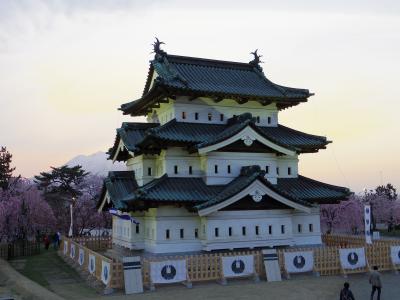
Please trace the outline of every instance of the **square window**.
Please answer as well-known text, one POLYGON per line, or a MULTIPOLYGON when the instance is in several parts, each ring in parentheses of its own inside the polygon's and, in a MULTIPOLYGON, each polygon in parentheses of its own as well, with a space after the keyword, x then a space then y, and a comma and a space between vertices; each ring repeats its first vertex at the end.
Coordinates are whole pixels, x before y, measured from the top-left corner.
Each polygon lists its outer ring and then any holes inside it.
POLYGON ((281 225, 281 233, 284 234, 285 234, 285 225, 281 225))
POLYGON ((168 228, 165 233, 165 235, 166 239, 170 239, 170 231, 168 228))
POLYGON ((180 238, 183 239, 184 237, 184 229, 180 229, 180 238))
POLYGON ((288 175, 291 175, 292 173, 291 167, 288 167, 288 175))
POLYGON ((197 112, 195 112, 195 120, 198 120, 199 118, 199 113, 197 112))
POLYGON ((244 225, 242 228, 242 235, 245 236, 246 234, 246 228, 244 225))
POLYGON ((174 167, 174 174, 178 174, 178 167, 176 164, 174 167))
POLYGON ((182 112, 182 119, 186 119, 186 112, 182 112))
POLYGON ((218 165, 216 165, 215 164, 214 169, 215 174, 218 174, 218 165))
POLYGON ((269 225, 268 228, 268 232, 271 236, 272 232, 272 225, 269 225))
POLYGON ((219 237, 219 228, 215 228, 214 232, 215 230, 215 237, 219 237))
POLYGON ((255 234, 258 235, 259 235, 259 226, 255 226, 255 234))
POLYGON ((220 114, 220 121, 224 121, 224 114, 220 114))
POLYGON ((208 121, 212 121, 212 113, 208 113, 208 121))
POLYGON ((313 232, 313 224, 309 224, 309 232, 313 232))
POLYGON ((192 167, 193 166, 189 166, 189 173, 191 176, 193 172, 192 167))
POLYGON ((232 227, 229 227, 228 230, 228 235, 231 236, 232 236, 232 227))
POLYGON ((302 225, 300 224, 298 224, 298 233, 301 233, 302 231, 302 225))
POLYGON ((229 164, 227 167, 227 173, 230 174, 231 172, 231 167, 229 164))

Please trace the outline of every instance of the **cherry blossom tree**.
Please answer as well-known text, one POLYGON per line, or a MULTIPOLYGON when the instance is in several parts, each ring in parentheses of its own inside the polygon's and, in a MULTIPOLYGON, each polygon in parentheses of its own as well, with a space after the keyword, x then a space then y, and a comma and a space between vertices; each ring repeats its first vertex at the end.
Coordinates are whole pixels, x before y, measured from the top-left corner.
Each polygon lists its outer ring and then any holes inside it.
POLYGON ((363 230, 363 205, 359 196, 352 196, 349 200, 341 202, 337 204, 331 204, 321 205, 321 222, 322 230, 328 233, 338 232, 339 233, 350 233, 355 234, 363 230))
POLYGON ((1 201, 0 202, 0 241, 11 242, 18 240, 32 240, 40 233, 44 231, 55 231, 55 218, 52 210, 48 204, 43 198, 39 190, 27 180, 20 180, 13 191, 8 191, 0 194, 1 201))
POLYGON ((74 233, 80 235, 81 235, 85 232, 90 232, 94 229, 100 229, 110 227, 111 219, 110 214, 103 212, 97 212, 96 204, 100 195, 103 182, 103 178, 93 175, 88 175, 81 186, 81 196, 77 200, 74 209, 74 233))

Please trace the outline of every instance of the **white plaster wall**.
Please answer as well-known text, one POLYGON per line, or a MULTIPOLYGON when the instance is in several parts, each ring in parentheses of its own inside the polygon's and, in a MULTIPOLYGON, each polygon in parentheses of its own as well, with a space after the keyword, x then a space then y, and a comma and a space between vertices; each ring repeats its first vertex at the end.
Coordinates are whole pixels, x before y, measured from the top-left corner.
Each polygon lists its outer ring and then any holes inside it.
POLYGON ((212 99, 201 97, 194 100, 190 101, 188 97, 179 97, 175 100, 170 99, 168 103, 161 103, 159 108, 155 108, 152 112, 148 114, 148 120, 152 122, 159 122, 163 124, 175 118, 179 122, 207 123, 218 124, 225 124, 227 120, 235 115, 239 115, 245 113, 250 113, 255 117, 259 117, 259 126, 277 126, 278 122, 278 111, 274 103, 269 105, 263 106, 256 101, 250 101, 243 104, 238 104, 235 100, 225 99, 217 103, 215 103, 212 99), (187 118, 183 119, 182 111, 185 112, 187 118), (212 116, 212 120, 207 119, 210 112, 212 116), (195 119, 195 113, 198 113, 198 120, 195 119), (223 115, 223 120, 219 119, 221 114, 223 115), (270 118, 270 123, 268 123, 268 118, 270 118))
POLYGON ((293 234, 294 241, 296 245, 306 245, 315 244, 317 245, 322 243, 321 237, 320 218, 320 212, 319 207, 314 208, 310 214, 308 214, 301 212, 296 212, 293 216, 292 222, 293 226, 292 230, 293 234), (298 231, 298 225, 300 224, 302 228, 301 232, 298 231), (310 224, 312 224, 312 231, 310 231, 310 224))
POLYGON ((222 249, 250 248, 272 246, 321 244, 319 213, 318 208, 313 209, 312 213, 308 214, 291 209, 283 210, 230 211, 219 211, 205 217, 201 217, 184 209, 171 206, 165 206, 151 209, 134 217, 140 222, 140 232, 136 235, 135 224, 113 217, 113 243, 132 249, 141 249, 153 253, 167 253, 199 251, 203 250, 208 251, 222 249), (303 224, 303 231, 298 234, 297 229, 298 224, 303 224), (184 238, 180 237, 180 229, 184 229, 184 238), (313 224, 313 232, 309 232, 309 224, 313 224), (285 233, 281 231, 281 225, 285 225, 285 233), (246 227, 246 236, 242 232, 242 227, 246 227), (232 236, 229 236, 229 227, 232 227, 232 236), (198 238, 194 237, 196 228, 198 232, 198 238), (218 228, 218 238, 215 234, 215 228, 218 228), (166 236, 166 230, 169 230, 169 240, 166 236), (256 226, 258 226, 258 236, 256 232, 256 226), (271 225, 272 233, 268 232, 271 225))
POLYGON ((202 171, 200 167, 200 157, 197 153, 190 154, 182 148, 178 148, 171 148, 162 151, 162 156, 163 158, 161 163, 162 167, 164 173, 159 175, 161 176, 165 173, 172 177, 199 177, 203 175, 202 171), (178 174, 175 174, 174 169, 176 165, 178 168, 178 174), (189 167, 192 166, 192 175, 189 174, 189 167))
POLYGON ((259 165, 264 171, 268 165, 269 172, 266 177, 271 183, 276 184, 277 177, 284 178, 294 178, 298 176, 298 156, 277 156, 273 153, 246 153, 224 152, 210 152, 204 155, 199 155, 196 153, 190 154, 182 148, 173 147, 166 150, 162 150, 160 155, 142 155, 132 158, 127 161, 128 170, 134 170, 136 179, 140 187, 154 179, 162 176, 167 173, 171 177, 202 177, 208 185, 226 184, 238 176, 239 176, 242 166, 259 165), (152 176, 147 176, 148 168, 152 169, 152 176), (218 173, 215 173, 215 165, 218 165, 218 173), (175 175, 175 166, 178 166, 178 173, 175 175), (189 167, 192 166, 192 174, 189 174, 189 167), (288 168, 291 167, 291 175, 288 175, 288 168), (230 167, 230 173, 228 173, 228 164, 230 167), (277 173, 277 167, 279 167, 279 176, 277 173))
POLYGON ((141 186, 149 182, 154 179, 157 175, 156 161, 157 155, 140 155, 134 157, 127 160, 127 169, 135 171, 135 177, 137 182, 139 186, 141 186), (150 167, 151 175, 148 175, 149 169, 150 167))
POLYGON ((149 229, 149 235, 145 237, 145 250, 154 253, 165 253, 199 251, 201 250, 201 246, 200 239, 195 237, 195 230, 200 230, 200 219, 197 214, 189 213, 186 209, 164 206, 158 208, 150 209, 145 215, 145 219, 146 225, 149 229), (180 238, 180 230, 183 229, 184 237, 180 238), (166 230, 169 230, 169 239, 166 238, 166 230))
POLYGON ((293 245, 292 224, 292 209, 286 210, 268 210, 246 211, 220 211, 212 214, 206 217, 206 239, 202 241, 204 251, 209 251, 219 249, 252 248, 270 246, 293 245), (215 237, 215 228, 219 229, 219 236, 215 237), (281 232, 281 225, 285 225, 285 233, 281 232), (243 236, 242 227, 246 227, 246 235, 243 236), (232 236, 229 236, 229 227, 232 227, 232 236), (272 233, 269 235, 269 226, 272 226, 272 233), (256 234, 256 226, 258 226, 259 234, 256 234))

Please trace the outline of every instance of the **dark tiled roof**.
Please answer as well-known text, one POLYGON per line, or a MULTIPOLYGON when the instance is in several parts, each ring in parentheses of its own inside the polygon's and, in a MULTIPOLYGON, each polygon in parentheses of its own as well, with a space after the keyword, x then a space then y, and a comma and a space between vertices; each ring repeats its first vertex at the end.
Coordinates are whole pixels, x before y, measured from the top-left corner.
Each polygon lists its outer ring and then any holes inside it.
POLYGON ((350 195, 350 190, 346 188, 338 186, 328 184, 318 181, 299 175, 298 178, 278 178, 278 182, 277 185, 280 190, 290 194, 295 195, 306 201, 315 202, 319 202, 323 203, 332 200, 342 199, 344 195, 350 195))
POLYGON ((212 186, 207 186, 204 182, 202 178, 191 178, 169 177, 165 175, 137 189, 132 200, 136 199, 167 202, 169 201, 174 202, 190 202, 197 203, 207 201, 220 191, 225 186, 220 186, 216 185, 212 186))
MULTIPOLYGON (((176 121, 175 119, 163 125, 154 124, 146 129, 136 129, 137 123, 130 126, 127 122, 117 132, 121 137, 124 143, 127 142, 128 150, 135 152, 136 150, 145 149, 156 142, 161 142, 165 144, 180 144, 189 148, 197 149, 220 142, 234 135, 247 126, 250 126, 261 135, 267 139, 283 147, 300 153, 309 152, 315 152, 319 149, 323 149, 329 142, 325 137, 321 136, 307 134, 299 131, 294 130, 282 125, 275 127, 268 127, 256 126, 255 121, 250 114, 244 114, 229 120, 228 124, 185 123, 176 121)), ((116 141, 109 152, 111 156, 116 152, 119 141, 118 135, 116 141)))
POLYGON ((134 208, 136 203, 146 202, 169 203, 185 203, 197 209, 203 209, 218 204, 240 192, 256 180, 260 181, 277 193, 286 198, 296 203, 306 206, 310 206, 314 203, 334 203, 341 200, 345 200, 350 193, 348 189, 323 183, 301 176, 297 178, 279 178, 277 184, 272 184, 264 178, 265 172, 261 170, 259 166, 250 166, 248 167, 243 167, 240 175, 228 184, 224 185, 206 185, 202 178, 197 178, 169 177, 165 175, 141 187, 137 187, 136 181, 132 176, 133 172, 110 172, 109 177, 105 181, 105 187, 108 191, 111 197, 114 207, 125 209, 134 208), (116 176, 110 173, 121 173, 116 176), (130 184, 125 181, 132 180, 130 184))
MULTIPOLYGON (((102 193, 100 199, 101 202, 104 198, 106 191, 108 192, 113 207, 117 209, 124 209, 127 207, 123 200, 129 199, 133 193, 138 187, 135 177, 135 173, 132 171, 111 171, 107 176, 104 181, 102 193)), ((101 204, 99 202, 98 206, 101 204)))
POLYGON ((282 108, 304 102, 311 95, 307 89, 303 89, 291 88, 275 84, 266 78, 261 68, 251 63, 241 63, 198 58, 165 54, 157 57, 150 62, 150 68, 144 92, 142 98, 135 101, 124 104, 121 107, 125 114, 138 115, 143 115, 153 102, 157 102, 156 98, 162 95, 166 96, 176 94, 192 96, 213 96, 227 98, 253 100, 260 100, 265 103, 266 100, 275 101, 284 105, 282 108), (154 71, 159 75, 150 89, 154 71))
POLYGON ((153 128, 160 125, 157 123, 142 123, 124 122, 121 127, 116 130, 117 132, 113 147, 109 149, 108 153, 109 153, 111 157, 115 154, 121 139, 128 151, 135 152, 137 143, 143 139, 145 135, 146 130, 153 128))

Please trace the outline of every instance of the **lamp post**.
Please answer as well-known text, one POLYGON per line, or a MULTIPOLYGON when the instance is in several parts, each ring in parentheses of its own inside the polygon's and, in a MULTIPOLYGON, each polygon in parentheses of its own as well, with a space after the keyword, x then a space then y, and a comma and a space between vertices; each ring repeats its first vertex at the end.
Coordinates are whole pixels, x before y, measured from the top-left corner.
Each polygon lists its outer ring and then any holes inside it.
POLYGON ((72 201, 70 205, 70 226, 68 236, 72 238, 73 234, 73 207, 75 203, 76 198, 74 197, 72 197, 72 201))

